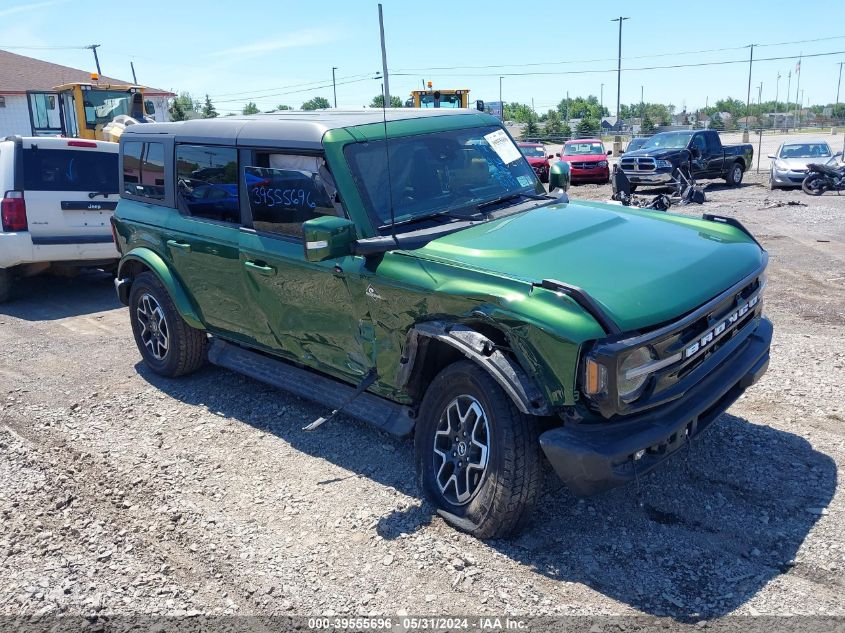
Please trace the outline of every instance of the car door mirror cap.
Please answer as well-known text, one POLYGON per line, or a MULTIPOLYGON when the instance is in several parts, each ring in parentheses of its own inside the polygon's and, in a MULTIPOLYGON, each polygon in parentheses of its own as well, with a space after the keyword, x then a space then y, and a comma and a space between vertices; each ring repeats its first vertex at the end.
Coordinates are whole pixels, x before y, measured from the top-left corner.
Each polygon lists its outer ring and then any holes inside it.
POLYGON ((768 154, 767 157, 772 160, 776 160, 778 158, 773 154, 768 154))
POLYGON ((302 226, 304 255, 307 262, 317 262, 344 257, 353 253, 353 247, 357 237, 354 223, 350 220, 334 216, 324 216, 305 221, 302 226))
POLYGON ((560 188, 564 192, 568 190, 571 183, 571 165, 566 161, 557 161, 550 167, 549 174, 549 192, 553 191, 560 188))

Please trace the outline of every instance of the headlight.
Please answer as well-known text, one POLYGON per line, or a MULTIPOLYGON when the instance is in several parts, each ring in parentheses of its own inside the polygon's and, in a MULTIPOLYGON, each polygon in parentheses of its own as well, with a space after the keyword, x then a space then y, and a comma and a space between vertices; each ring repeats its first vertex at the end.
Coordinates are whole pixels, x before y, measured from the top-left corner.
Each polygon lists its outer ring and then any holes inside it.
POLYGON ((673 164, 669 161, 660 159, 662 160, 656 160, 655 165, 656 163, 656 168, 671 168, 673 164))
POLYGON ((608 161, 599 161, 597 164, 598 167, 607 167, 608 165, 608 161))
POLYGON ((788 164, 779 160, 775 160, 775 167, 780 170, 788 170, 788 164))
POLYGON ((646 347, 640 347, 627 354, 619 365, 619 372, 617 378, 617 390, 619 397, 625 400, 631 399, 642 387, 648 378, 650 371, 643 371, 655 358, 654 354, 646 347))

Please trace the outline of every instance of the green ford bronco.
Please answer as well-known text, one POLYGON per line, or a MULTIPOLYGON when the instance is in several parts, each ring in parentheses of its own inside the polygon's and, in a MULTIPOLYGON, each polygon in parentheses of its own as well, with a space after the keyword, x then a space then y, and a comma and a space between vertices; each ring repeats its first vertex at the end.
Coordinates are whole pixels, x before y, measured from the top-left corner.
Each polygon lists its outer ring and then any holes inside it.
POLYGON ((448 523, 482 538, 503 537, 520 529, 540 494, 544 455, 575 495, 592 494, 633 480, 691 441, 766 371, 773 326, 761 314, 767 253, 737 221, 722 217, 698 218, 567 199, 567 166, 553 165, 548 194, 498 119, 480 112, 402 109, 292 113, 131 126, 120 139, 121 197, 112 224, 122 258, 116 285, 145 363, 156 373, 173 377, 193 372, 207 360, 325 405, 399 436, 414 435, 416 467, 422 491, 448 523))

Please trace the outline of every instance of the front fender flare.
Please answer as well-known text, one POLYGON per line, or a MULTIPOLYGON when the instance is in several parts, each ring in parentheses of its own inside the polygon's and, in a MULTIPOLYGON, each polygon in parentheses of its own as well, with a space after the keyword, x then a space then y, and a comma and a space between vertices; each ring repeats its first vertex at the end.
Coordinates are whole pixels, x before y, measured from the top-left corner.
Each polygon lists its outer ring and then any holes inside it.
POLYGON ((454 348, 488 372, 517 406, 522 413, 541 416, 550 415, 551 411, 545 398, 533 379, 515 362, 497 349, 495 343, 486 336, 467 326, 440 321, 420 322, 409 330, 406 341, 405 354, 397 377, 400 387, 407 385, 411 378, 422 339, 436 340, 454 348))
POLYGON ((139 247, 130 251, 123 256, 120 262, 117 275, 118 280, 123 280, 126 264, 131 261, 138 262, 153 272, 164 286, 174 303, 182 319, 190 326, 196 329, 204 330, 205 328, 186 292, 165 261, 153 250, 143 247, 139 247))

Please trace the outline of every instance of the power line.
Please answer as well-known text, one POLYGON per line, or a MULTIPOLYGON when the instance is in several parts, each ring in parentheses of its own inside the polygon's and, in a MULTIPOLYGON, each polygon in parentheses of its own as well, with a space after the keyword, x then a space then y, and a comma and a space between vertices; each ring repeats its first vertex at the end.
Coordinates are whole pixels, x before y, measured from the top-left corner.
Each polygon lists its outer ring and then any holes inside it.
MULTIPOLYGON (((221 97, 246 97, 261 98, 264 96, 273 96, 273 94, 261 94, 268 90, 274 93, 279 90, 285 90, 289 88, 297 88, 317 85, 322 83, 326 80, 308 82, 279 86, 258 91, 242 91, 227 93, 221 93, 209 96, 215 99, 221 97)), ((340 81, 350 79, 355 79, 373 76, 374 73, 360 73, 362 74, 351 75, 343 77, 337 77, 335 81, 340 81)))
MULTIPOLYGON (((506 72, 492 73, 466 73, 443 75, 441 76, 466 77, 525 76, 548 76, 589 74, 618 72, 614 67, 609 69, 598 69, 563 71, 506 72)), ((636 67, 632 68, 622 68, 624 72, 670 69, 697 67, 712 66, 748 63, 748 59, 740 59, 736 60, 729 60, 666 65, 636 67)), ((787 60, 795 59, 794 55, 773 57, 757 58, 756 62, 787 60)), ((834 51, 814 54, 804 54, 803 57, 819 57, 843 54, 845 51, 834 51)), ((414 76, 413 73, 394 72, 392 73, 398 76, 414 76)))
POLYGON ((91 46, 17 46, 12 46, 0 45, 0 49, 15 50, 70 50, 87 49, 91 46))
MULTIPOLYGON (((264 98, 284 96, 306 92, 310 92, 319 89, 332 87, 332 83, 322 85, 309 87, 298 90, 289 91, 285 92, 263 95, 263 97, 253 97, 256 98, 264 98)), ((372 80, 371 75, 360 79, 355 79, 344 82, 337 82, 336 85, 344 85, 372 80)), ((242 101, 244 97, 235 99, 218 100, 217 103, 229 103, 242 101)))
MULTIPOLYGON (((537 62, 514 64, 451 66, 418 68, 407 68, 395 69, 397 73, 401 72, 441 70, 484 69, 517 68, 543 66, 566 65, 592 63, 607 61, 617 61, 617 57, 612 58, 601 58, 591 59, 537 62)), ((747 49, 748 45, 741 46, 717 48, 671 52, 627 57, 622 57, 623 61, 654 58, 671 57, 686 55, 731 51, 747 49)), ((755 47, 769 47, 844 39, 845 36, 833 36, 822 38, 765 44, 759 45, 755 43, 755 47)))

